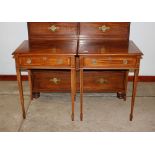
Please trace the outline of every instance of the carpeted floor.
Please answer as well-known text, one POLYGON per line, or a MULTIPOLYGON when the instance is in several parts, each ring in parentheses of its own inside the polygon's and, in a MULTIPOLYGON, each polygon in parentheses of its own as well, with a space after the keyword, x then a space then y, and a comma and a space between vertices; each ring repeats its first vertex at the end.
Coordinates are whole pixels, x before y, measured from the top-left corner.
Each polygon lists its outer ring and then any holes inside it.
POLYGON ((8 82, 0 81, 0 131, 88 131, 117 131, 115 132, 124 131, 155 131, 155 83, 139 83, 134 114, 134 119, 131 123, 129 120, 131 93, 132 88, 129 82, 128 89, 128 96, 126 102, 117 98, 115 94, 93 93, 88 93, 84 95, 84 120, 81 122, 79 119, 79 94, 77 94, 77 97, 75 109, 75 120, 73 123, 70 116, 71 112, 71 101, 69 93, 51 93, 41 94, 41 98, 34 100, 30 103, 29 96, 29 88, 27 82, 24 82, 25 103, 27 111, 27 116, 26 121, 22 119, 21 111, 19 103, 18 89, 16 81, 8 82))

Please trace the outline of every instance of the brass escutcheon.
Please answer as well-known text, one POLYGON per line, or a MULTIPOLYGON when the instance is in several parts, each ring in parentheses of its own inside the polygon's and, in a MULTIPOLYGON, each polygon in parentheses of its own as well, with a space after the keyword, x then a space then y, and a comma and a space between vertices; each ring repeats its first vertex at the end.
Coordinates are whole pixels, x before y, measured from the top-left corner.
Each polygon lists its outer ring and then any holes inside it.
POLYGON ((54 83, 55 84, 61 83, 60 82, 61 80, 55 77, 53 79, 52 77, 49 81, 54 83))
POLYGON ((96 59, 92 59, 92 64, 95 65, 97 64, 97 60, 96 59))
POLYGON ((32 61, 29 57, 26 62, 28 63, 26 64, 31 64, 32 61))
POLYGON ((48 29, 52 31, 53 32, 54 32, 60 28, 58 27, 57 27, 54 25, 53 25, 48 28, 48 29))
POLYGON ((111 30, 109 29, 111 28, 105 25, 101 25, 103 26, 99 27, 99 30, 103 32, 106 32, 107 30, 111 30))
POLYGON ((128 64, 128 60, 124 59, 126 60, 123 60, 123 64, 128 64))
POLYGON ((57 59, 56 63, 60 65, 61 64, 63 64, 63 59, 57 59))
POLYGON ((97 83, 103 84, 107 84, 108 82, 109 81, 104 78, 99 78, 97 81, 97 83))

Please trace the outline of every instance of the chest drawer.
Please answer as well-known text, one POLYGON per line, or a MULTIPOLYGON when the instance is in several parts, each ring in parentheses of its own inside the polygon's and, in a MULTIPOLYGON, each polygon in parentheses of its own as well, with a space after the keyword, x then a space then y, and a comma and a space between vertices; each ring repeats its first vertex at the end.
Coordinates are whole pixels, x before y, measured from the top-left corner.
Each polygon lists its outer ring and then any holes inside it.
POLYGON ((62 57, 64 56, 19 56, 19 62, 20 66, 25 67, 40 67, 38 66, 43 67, 47 67, 45 66, 49 67, 47 66, 52 67, 70 67, 71 65, 71 57, 67 56, 62 57))
POLYGON ((32 22, 28 23, 29 36, 30 40, 35 39, 33 40, 37 39, 36 40, 40 39, 45 40, 49 40, 53 38, 54 37, 55 39, 60 37, 67 36, 67 37, 72 36, 76 36, 77 34, 77 23, 65 22, 32 22))
POLYGON ((66 70, 34 70, 32 71, 33 87, 33 91, 35 92, 39 91, 48 92, 69 92, 71 88, 71 75, 70 71, 66 70))
POLYGON ((81 37, 86 37, 93 38, 98 37, 96 38, 100 37, 106 40, 113 39, 128 39, 129 37, 129 23, 121 22, 92 22, 90 23, 80 23, 80 33, 81 37))
POLYGON ((83 67, 87 68, 91 67, 89 68, 119 68, 117 69, 122 68, 131 68, 129 67, 133 68, 136 67, 136 63, 137 61, 135 60, 138 60, 134 57, 116 56, 99 56, 101 57, 97 56, 86 56, 88 57, 83 57, 83 67))
MULTIPOLYGON (((88 70, 84 72, 84 92, 105 92, 103 91, 110 92, 118 92, 120 91, 124 92, 125 90, 125 83, 126 75, 127 77, 126 71, 103 71, 99 70, 95 71, 91 70, 88 70)), ((38 70, 32 70, 32 78, 33 92, 70 92, 71 88, 71 77, 70 79, 71 74, 70 71, 66 70, 42 70, 36 69, 38 70)), ((77 91, 79 91, 80 87, 80 76, 78 71, 77 74, 76 83, 77 91)))

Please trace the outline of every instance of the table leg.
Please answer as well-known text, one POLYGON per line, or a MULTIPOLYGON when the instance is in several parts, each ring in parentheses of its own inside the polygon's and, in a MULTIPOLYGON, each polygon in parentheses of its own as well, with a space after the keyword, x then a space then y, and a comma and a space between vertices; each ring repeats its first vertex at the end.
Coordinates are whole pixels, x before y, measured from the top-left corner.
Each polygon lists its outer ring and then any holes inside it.
POLYGON ((75 102, 74 104, 75 100, 75 69, 71 69, 71 91, 72 105, 72 111, 71 118, 73 122, 74 120, 74 106, 75 102))
POLYGON ((22 111, 23 117, 25 120, 26 116, 24 104, 24 102, 23 89, 21 76, 21 72, 19 68, 16 68, 17 78, 19 90, 20 100, 22 111))
POLYGON ((75 68, 74 75, 74 101, 76 101, 76 87, 77 89, 76 82, 76 70, 75 68))
POLYGON ((30 91, 30 100, 33 100, 32 89, 32 77, 31 70, 28 70, 28 79, 30 91))
POLYGON ((137 83, 138 79, 139 69, 135 69, 134 71, 134 75, 133 88, 132 94, 131 105, 130 119, 131 122, 133 118, 133 114, 135 99, 136 93, 137 83))
POLYGON ((83 121, 83 69, 80 69, 80 120, 83 121))

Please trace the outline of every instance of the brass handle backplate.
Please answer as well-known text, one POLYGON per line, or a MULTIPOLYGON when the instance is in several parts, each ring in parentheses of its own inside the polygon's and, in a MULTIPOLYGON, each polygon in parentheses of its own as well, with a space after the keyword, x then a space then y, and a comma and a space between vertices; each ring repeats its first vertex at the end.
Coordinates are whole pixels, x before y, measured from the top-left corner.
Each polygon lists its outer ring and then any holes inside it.
POLYGON ((126 60, 123 60, 123 64, 128 64, 128 60, 124 59, 126 60))
POLYGON ((53 79, 52 77, 49 81, 54 83, 55 84, 61 83, 60 82, 61 80, 55 77, 53 79))
POLYGON ((63 59, 57 59, 56 63, 59 65, 63 64, 63 59))
POLYGON ((32 61, 29 57, 26 62, 27 64, 31 64, 32 61))
POLYGON ((106 32, 107 30, 111 30, 109 29, 111 28, 105 25, 101 25, 103 26, 99 27, 99 30, 103 32, 106 32))
POLYGON ((52 31, 53 32, 54 32, 60 28, 58 27, 57 27, 54 25, 53 25, 48 28, 48 29, 52 31))
POLYGON ((103 84, 107 84, 108 82, 108 80, 104 78, 99 78, 97 81, 97 83, 103 84))
POLYGON ((92 59, 92 64, 95 65, 97 64, 97 60, 96 59, 92 59))

